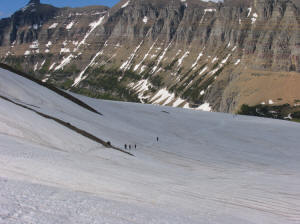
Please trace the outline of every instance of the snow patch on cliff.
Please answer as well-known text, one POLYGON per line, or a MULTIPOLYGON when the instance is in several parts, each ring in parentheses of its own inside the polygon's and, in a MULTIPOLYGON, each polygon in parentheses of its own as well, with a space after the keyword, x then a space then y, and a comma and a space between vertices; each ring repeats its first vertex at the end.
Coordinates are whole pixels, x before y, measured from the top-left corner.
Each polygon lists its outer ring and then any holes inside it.
POLYGON ((212 109, 209 103, 207 102, 205 102, 205 103, 201 105, 197 108, 195 109, 198 110, 205 111, 209 112, 213 110, 212 109))
POLYGON ((69 64, 74 57, 71 53, 68 57, 64 58, 63 59, 61 63, 54 69, 56 71, 62 69, 68 64, 69 64))
POLYGON ((38 49, 39 47, 39 41, 37 40, 35 41, 33 41, 31 45, 28 47, 31 49, 38 49))
POLYGON ((185 58, 189 56, 190 52, 188 51, 186 52, 185 52, 183 56, 178 60, 178 64, 177 67, 181 67, 182 64, 185 58))
POLYGON ((70 53, 70 49, 68 48, 61 48, 60 53, 61 54, 66 53, 70 53))
POLYGON ((84 76, 84 75, 88 68, 94 64, 96 59, 97 59, 98 56, 103 54, 103 51, 102 50, 100 51, 95 55, 91 61, 79 75, 75 80, 72 86, 73 86, 73 87, 78 85, 80 82, 86 78, 88 77, 86 76, 84 76))
POLYGON ((31 53, 31 51, 27 50, 26 50, 24 54, 26 56, 30 55, 31 53))
POLYGON ((166 88, 165 88, 161 89, 151 98, 152 103, 155 104, 159 104, 173 95, 170 93, 169 92, 166 88))
POLYGON ((139 50, 142 45, 144 41, 142 40, 138 46, 137 46, 133 52, 125 62, 121 65, 120 69, 124 71, 129 70, 127 69, 131 69, 130 68, 132 64, 131 64, 133 60, 136 55, 137 51, 139 50))
POLYGON ((74 21, 70 22, 66 27, 67 30, 73 29, 72 28, 75 23, 74 21))
POLYGON ((197 65, 199 61, 203 55, 203 51, 201 51, 198 56, 195 62, 193 63, 192 68, 194 68, 194 70, 197 65))
POLYGON ((121 8, 124 8, 128 6, 130 2, 131 1, 128 1, 122 5, 121 8))
POLYGON ((251 17, 251 22, 253 25, 256 21, 258 17, 258 14, 256 13, 254 13, 252 19, 251 17))
POLYGON ((146 15, 143 19, 143 23, 147 24, 148 22, 148 17, 146 15))
MULTIPOLYGON (((142 64, 147 58, 152 50, 156 43, 156 40, 152 45, 148 51, 145 55, 141 62, 134 67, 134 71, 137 71, 142 64)), ((142 73, 143 72, 142 68, 140 73, 142 73)))
POLYGON ((103 23, 105 16, 106 15, 102 16, 98 19, 99 20, 93 22, 89 24, 90 28, 90 29, 86 34, 82 41, 80 42, 75 50, 76 52, 80 46, 85 44, 87 39, 94 30, 103 23))
POLYGON ((241 61, 241 59, 238 59, 235 63, 234 65, 238 65, 241 61))
POLYGON ((151 72, 152 74, 155 73, 158 68, 158 67, 165 56, 165 55, 169 49, 172 44, 172 41, 168 44, 167 48, 165 48, 163 52, 159 58, 156 64, 153 68, 151 72))

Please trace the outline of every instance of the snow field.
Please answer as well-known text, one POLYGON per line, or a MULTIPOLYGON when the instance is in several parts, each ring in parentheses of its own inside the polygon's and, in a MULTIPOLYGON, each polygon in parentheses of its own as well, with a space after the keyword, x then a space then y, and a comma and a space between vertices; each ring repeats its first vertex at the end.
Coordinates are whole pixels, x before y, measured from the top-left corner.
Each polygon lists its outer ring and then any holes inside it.
MULTIPOLYGON (((60 119, 121 147, 125 144, 137 144, 137 149, 131 151, 135 157, 108 149, 53 121, 42 117, 30 110, 21 107, 0 98, 0 223, 115 223, 155 223, 254 224, 276 223, 295 224, 300 222, 300 177, 299 124, 291 122, 225 114, 204 112, 152 105, 146 105, 98 100, 75 95, 104 115, 95 114, 32 82, 0 68, 0 95, 9 99, 38 111, 60 119), (158 135, 159 142, 155 141, 158 135)), ((143 91, 146 87, 146 81, 135 87, 143 91)), ((176 99, 177 104, 184 103, 176 99)), ((164 93, 157 98, 165 97, 164 93)))

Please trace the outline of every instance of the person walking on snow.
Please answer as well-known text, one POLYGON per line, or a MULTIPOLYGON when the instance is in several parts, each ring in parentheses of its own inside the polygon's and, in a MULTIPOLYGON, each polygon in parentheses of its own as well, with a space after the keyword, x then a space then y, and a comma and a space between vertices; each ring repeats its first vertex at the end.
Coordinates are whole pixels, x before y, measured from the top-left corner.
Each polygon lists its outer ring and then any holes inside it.
POLYGON ((124 145, 125 151, 127 148, 127 144, 124 145))
POLYGON ((157 143, 159 141, 159 137, 157 137, 157 143))

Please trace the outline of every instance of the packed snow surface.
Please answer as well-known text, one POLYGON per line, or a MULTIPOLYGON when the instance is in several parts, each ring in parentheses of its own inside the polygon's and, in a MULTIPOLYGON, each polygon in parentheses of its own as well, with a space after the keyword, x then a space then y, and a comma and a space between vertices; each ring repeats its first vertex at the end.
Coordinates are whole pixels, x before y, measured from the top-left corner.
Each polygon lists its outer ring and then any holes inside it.
POLYGON ((292 122, 181 109, 161 106, 105 101, 75 95, 103 114, 103 116, 89 111, 53 92, 32 82, 0 68, 0 96, 32 109, 30 110, 0 98, 0 224, 31 223, 47 224, 68 223, 93 223, 128 224, 136 223, 209 224, 295 224, 300 223, 300 160, 299 139, 300 125, 292 122), (132 156, 107 148, 52 120, 44 118, 32 110, 60 119, 115 145, 123 148, 124 144, 138 147, 131 150, 132 156))

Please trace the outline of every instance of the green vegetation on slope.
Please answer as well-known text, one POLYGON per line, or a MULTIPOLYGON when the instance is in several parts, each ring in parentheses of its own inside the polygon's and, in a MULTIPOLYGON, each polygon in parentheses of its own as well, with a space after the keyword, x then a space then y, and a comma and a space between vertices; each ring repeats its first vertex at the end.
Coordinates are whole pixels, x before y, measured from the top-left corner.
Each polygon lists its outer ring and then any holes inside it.
POLYGON ((105 69, 103 65, 102 67, 88 69, 87 73, 89 74, 87 78, 80 83, 79 86, 71 88, 71 91, 91 97, 110 100, 125 101, 136 102, 140 102, 137 96, 133 91, 129 90, 127 86, 129 82, 135 81, 140 79, 140 76, 131 71, 127 71, 124 73, 116 69, 105 69))
POLYGON ((264 117, 276 119, 282 119, 294 121, 300 122, 300 106, 294 107, 292 107, 288 104, 278 105, 260 105, 250 106, 246 104, 243 104, 238 112, 238 114, 243 115, 256 116, 260 117, 264 117))

